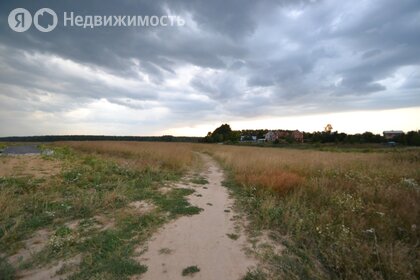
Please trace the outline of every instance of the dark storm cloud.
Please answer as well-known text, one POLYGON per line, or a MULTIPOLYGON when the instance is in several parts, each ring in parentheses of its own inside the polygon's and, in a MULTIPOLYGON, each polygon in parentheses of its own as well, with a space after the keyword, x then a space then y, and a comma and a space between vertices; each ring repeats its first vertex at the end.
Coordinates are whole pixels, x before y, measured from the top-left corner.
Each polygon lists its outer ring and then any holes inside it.
POLYGON ((400 107, 419 106, 420 46, 420 3, 416 0, 332 1, 252 0, 178 1, 100 1, 20 1, 3 1, 0 5, 0 109, 4 112, 34 111, 47 112, 69 112, 98 100, 106 100, 112 104, 140 112, 156 108, 156 114, 167 114, 161 124, 169 125, 171 121, 207 120, 215 116, 247 117, 261 115, 285 115, 295 112, 301 113, 363 109, 379 109, 400 107), (186 18, 186 26, 174 27, 108 27, 96 28, 64 27, 62 16, 65 11, 81 15, 165 15, 169 12, 186 18), (6 22, 10 11, 18 7, 27 8, 32 14, 41 7, 49 7, 59 14, 59 25, 51 33, 41 33, 34 28, 22 33, 13 32, 6 22))
MULTIPOLYGON (((99 79, 95 79, 93 75, 91 77, 80 75, 79 68, 72 72, 56 71, 61 69, 59 65, 55 65, 51 60, 46 60, 46 56, 35 57, 23 59, 26 55, 21 51, 11 50, 7 50, 9 56, 0 58, 0 62, 3 66, 1 70, 0 82, 6 84, 15 85, 29 90, 34 89, 67 95, 73 98, 91 98, 95 99, 111 97, 117 97, 122 95, 129 98, 143 100, 157 98, 156 93, 150 89, 144 88, 123 88, 112 85, 108 85, 99 79)), ((59 62, 66 63, 66 60, 59 59, 59 62)))
POLYGON ((363 59, 367 59, 378 55, 381 53, 381 50, 377 49, 372 49, 374 50, 365 51, 367 52, 363 53, 362 57, 363 59))
POLYGON ((119 1, 118 5, 111 1, 46 1, 42 2, 26 1, 16 1, 1 4, 1 23, 2 43, 14 47, 52 53, 83 63, 88 63, 104 67, 113 72, 121 72, 120 74, 129 75, 134 66, 130 58, 136 58, 142 61, 141 70, 145 70, 160 80, 162 72, 152 65, 156 63, 170 71, 174 62, 187 63, 192 63, 199 66, 221 68, 225 66, 220 57, 225 56, 231 57, 241 53, 241 47, 234 44, 229 38, 214 34, 206 34, 202 36, 198 34, 190 34, 182 29, 173 27, 169 28, 156 27, 135 29, 135 27, 127 28, 100 28, 93 30, 89 28, 65 28, 60 20, 57 28, 51 33, 44 34, 33 28, 23 34, 13 32, 7 25, 8 12, 17 7, 24 7, 33 13, 41 7, 48 7, 54 10, 62 18, 65 11, 69 13, 73 11, 75 15, 123 15, 131 16, 136 15, 165 15, 164 7, 172 4, 158 1, 119 1))

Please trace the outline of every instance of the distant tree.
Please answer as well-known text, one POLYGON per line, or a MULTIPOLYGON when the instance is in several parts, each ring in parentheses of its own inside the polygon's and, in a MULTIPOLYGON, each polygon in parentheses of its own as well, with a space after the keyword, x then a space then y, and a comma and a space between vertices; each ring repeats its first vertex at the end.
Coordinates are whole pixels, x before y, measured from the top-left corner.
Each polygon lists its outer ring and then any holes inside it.
POLYGON ((211 139, 212 134, 213 133, 209 132, 206 134, 208 135, 203 138, 203 142, 211 143, 212 141, 212 137, 211 139))
POLYGON ((364 143, 378 143, 382 142, 382 137, 378 134, 374 134, 370 132, 366 132, 361 135, 361 142, 364 143))
POLYGON ((241 136, 241 132, 239 131, 232 131, 230 134, 229 139, 230 141, 235 142, 239 141, 241 136))
POLYGON ((400 134, 394 137, 391 140, 396 142, 402 144, 406 145, 407 143, 407 138, 405 133, 401 133, 403 134, 400 134))
POLYGON ((162 141, 167 142, 173 142, 175 138, 173 137, 175 136, 169 135, 163 135, 161 138, 162 141))
POLYGON ((225 136, 229 135, 232 131, 231 127, 229 126, 231 125, 226 124, 222 124, 221 126, 217 128, 213 131, 212 135, 218 134, 223 135, 227 135, 225 136))
POLYGON ((418 131, 411 131, 406 134, 406 141, 407 145, 420 146, 420 130, 418 131))
POLYGON ((345 133, 338 133, 336 137, 336 142, 340 143, 344 142, 348 135, 345 133))
POLYGON ((239 141, 241 135, 239 131, 232 131, 231 127, 227 124, 222 124, 221 126, 217 128, 211 133, 209 132, 205 138, 205 142, 223 142, 230 141, 234 142, 239 141))

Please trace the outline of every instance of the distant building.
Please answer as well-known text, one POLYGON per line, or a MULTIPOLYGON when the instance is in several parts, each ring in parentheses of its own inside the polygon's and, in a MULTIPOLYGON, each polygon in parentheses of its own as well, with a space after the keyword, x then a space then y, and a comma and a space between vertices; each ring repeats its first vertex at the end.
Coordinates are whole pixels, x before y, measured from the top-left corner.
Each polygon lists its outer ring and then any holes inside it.
POLYGON ((399 130, 392 130, 388 131, 383 131, 383 134, 385 139, 390 140, 397 136, 398 136, 404 133, 403 131, 399 130))
POLYGON ((275 131, 269 131, 269 132, 265 134, 265 140, 268 142, 273 142, 278 139, 278 137, 275 131))
POLYGON ((296 142, 303 143, 303 133, 297 130, 293 131, 292 130, 292 135, 291 135, 292 137, 296 142))
POLYGON ((265 140, 268 142, 274 142, 277 140, 289 138, 292 138, 294 141, 302 143, 303 141, 303 133, 298 130, 291 131, 287 130, 276 130, 272 131, 269 131, 265 136, 265 140))
POLYGON ((257 142, 257 136, 251 136, 245 135, 240 137, 240 142, 257 142))

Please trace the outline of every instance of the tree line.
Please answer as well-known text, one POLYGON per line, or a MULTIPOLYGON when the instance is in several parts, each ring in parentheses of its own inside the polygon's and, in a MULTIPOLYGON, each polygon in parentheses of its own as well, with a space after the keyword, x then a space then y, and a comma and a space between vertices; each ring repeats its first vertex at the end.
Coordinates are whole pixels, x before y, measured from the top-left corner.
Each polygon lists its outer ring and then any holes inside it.
MULTIPOLYGON (((390 141, 405 145, 420 146, 420 130, 418 131, 412 131, 398 135, 392 139, 385 139, 385 137, 379 134, 375 134, 371 132, 367 132, 354 134, 348 134, 341 132, 333 131, 335 132, 303 132, 305 143, 334 143, 353 144, 376 143, 386 143, 390 141)), ((240 141, 241 136, 257 136, 258 139, 264 138, 265 134, 270 130, 266 129, 233 131, 228 124, 223 124, 212 132, 209 132, 202 140, 202 142, 212 143, 229 142, 236 142, 240 141)), ((287 143, 292 143, 294 139, 285 139, 287 143)))
POLYGON ((386 143, 391 141, 399 144, 415 146, 420 146, 420 131, 412 131, 405 133, 400 134, 391 139, 387 139, 383 136, 379 134, 373 134, 372 132, 368 132, 353 134, 340 133, 336 131, 332 132, 318 132, 308 133, 304 132, 304 138, 305 142, 314 143, 338 143, 353 144, 376 143, 386 143))
MULTIPOLYGON (((246 130, 232 130, 229 124, 223 124, 212 132, 208 132, 207 136, 203 137, 171 136, 173 135, 155 136, 116 136, 94 135, 58 135, 36 136, 26 136, 0 137, 0 141, 5 142, 44 142, 67 141, 137 141, 160 142, 191 142, 195 143, 199 142, 212 143, 230 142, 233 143, 239 142, 242 136, 257 136, 258 139, 262 139, 269 130, 268 129, 246 130)), ((341 132, 303 132, 305 143, 336 143, 353 144, 376 143, 385 143, 391 141, 404 145, 416 146, 420 146, 420 130, 418 131, 412 131, 398 135, 392 139, 385 139, 382 135, 369 132, 365 132, 361 134, 348 134, 341 132)), ((287 143, 294 143, 293 139, 285 139, 287 143)))
POLYGON ((159 142, 199 142, 203 137, 171 136, 173 135, 155 136, 116 136, 94 135, 48 135, 46 136, 22 136, 4 137, 0 137, 0 141, 5 142, 44 142, 67 141, 136 141, 159 142))

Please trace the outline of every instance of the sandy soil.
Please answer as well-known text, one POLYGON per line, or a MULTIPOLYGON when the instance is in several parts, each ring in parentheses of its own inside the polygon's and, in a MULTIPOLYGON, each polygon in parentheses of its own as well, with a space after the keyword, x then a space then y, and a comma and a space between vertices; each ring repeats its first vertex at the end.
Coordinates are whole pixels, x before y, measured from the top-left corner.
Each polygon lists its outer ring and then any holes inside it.
MULTIPOLYGON (((160 230, 149 243, 147 251, 137 259, 148 266, 148 271, 140 277, 134 279, 169 279, 174 280, 187 278, 181 274, 183 269, 190 266, 198 266, 200 271, 191 276, 195 279, 240 279, 245 275, 249 268, 256 265, 256 261, 245 254, 246 237, 239 224, 235 222, 236 215, 232 209, 233 200, 229 196, 227 189, 221 185, 224 174, 215 161, 206 155, 202 155, 205 165, 205 170, 201 175, 210 182, 205 185, 195 185, 196 192, 189 197, 190 203, 204 209, 200 214, 182 217, 170 223, 160 230), (231 234, 230 238, 227 234, 231 234)), ((185 184, 186 188, 191 187, 185 184)))
POLYGON ((51 232, 46 229, 42 229, 37 231, 28 239, 24 241, 24 247, 20 249, 17 253, 9 258, 10 263, 16 267, 18 266, 18 264, 27 260, 33 255, 39 252, 47 245, 49 237, 51 236, 51 232))
POLYGON ((0 156, 0 176, 32 176, 35 178, 39 178, 51 176, 59 173, 61 169, 59 162, 52 160, 47 160, 43 159, 40 155, 20 155, 16 156, 0 156))
MULTIPOLYGON (((81 255, 78 255, 69 259, 56 261, 44 267, 39 267, 31 269, 25 269, 17 272, 17 279, 39 280, 48 279, 55 280, 64 279, 71 274, 71 267, 76 269, 81 260, 81 255), (67 274, 61 275, 57 275, 57 272, 65 266, 67 269, 67 274)), ((31 238, 27 239, 25 242, 24 247, 20 249, 17 253, 9 258, 9 262, 15 267, 17 267, 23 262, 29 259, 33 255, 40 252, 47 244, 52 232, 46 229, 41 229, 34 233, 31 238)))
POLYGON ((60 260, 46 267, 30 269, 31 270, 25 270, 18 273, 17 278, 23 280, 46 280, 44 279, 55 280, 66 279, 71 273, 71 269, 77 269, 77 267, 81 261, 81 254, 74 257, 66 260, 60 260), (62 275, 56 275, 64 266, 68 272, 62 275))

